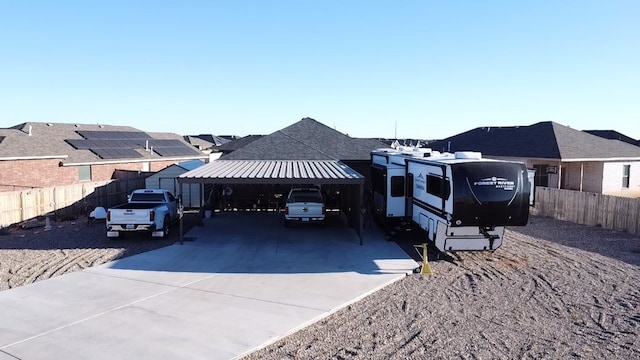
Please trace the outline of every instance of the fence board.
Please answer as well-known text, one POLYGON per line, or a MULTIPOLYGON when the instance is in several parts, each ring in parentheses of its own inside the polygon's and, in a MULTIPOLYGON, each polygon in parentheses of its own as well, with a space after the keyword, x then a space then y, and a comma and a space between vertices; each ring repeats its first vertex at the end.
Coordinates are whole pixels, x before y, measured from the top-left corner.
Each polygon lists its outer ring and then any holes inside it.
POLYGON ((537 187, 535 204, 530 213, 535 215, 544 216, 591 226, 600 226, 604 228, 636 234, 640 234, 640 199, 619 197, 578 191, 537 187))
POLYGON ((92 209, 98 206, 108 207, 125 202, 128 194, 133 190, 139 188, 144 188, 144 178, 130 178, 128 179, 114 180, 99 182, 91 182, 55 187, 30 189, 21 191, 0 192, 0 227, 4 227, 49 214, 55 214, 55 216, 77 216, 85 213, 88 209, 92 209))

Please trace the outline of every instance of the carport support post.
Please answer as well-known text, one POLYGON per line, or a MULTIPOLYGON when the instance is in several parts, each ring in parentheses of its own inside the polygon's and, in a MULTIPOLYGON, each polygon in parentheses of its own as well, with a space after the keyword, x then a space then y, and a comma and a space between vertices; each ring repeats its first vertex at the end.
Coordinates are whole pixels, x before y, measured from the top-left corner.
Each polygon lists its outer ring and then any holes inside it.
POLYGON ((180 217, 179 222, 179 235, 180 245, 183 245, 183 219, 184 215, 183 213, 180 217))
MULTIPOLYGON (((179 237, 180 245, 183 245, 183 226, 184 208, 182 208, 181 213, 179 217, 179 237)), ((178 183, 178 203, 179 211, 182 206, 182 184, 179 179, 177 179, 178 183)))
POLYGON ((364 194, 363 189, 363 185, 359 183, 358 187, 358 191, 356 203, 357 207, 357 220, 358 218, 357 225, 357 230, 359 237, 360 241, 360 245, 363 245, 363 238, 362 234, 363 230, 363 205, 367 205, 366 204, 362 204, 362 202, 364 194))

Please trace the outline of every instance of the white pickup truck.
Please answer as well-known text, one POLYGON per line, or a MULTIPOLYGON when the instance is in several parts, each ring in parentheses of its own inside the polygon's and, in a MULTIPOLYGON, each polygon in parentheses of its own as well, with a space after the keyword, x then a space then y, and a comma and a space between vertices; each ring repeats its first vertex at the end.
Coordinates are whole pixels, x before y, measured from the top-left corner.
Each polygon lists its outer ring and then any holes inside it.
POLYGON ((286 200, 285 209, 285 226, 289 226, 294 222, 312 222, 324 224, 325 219, 326 209, 323 197, 319 189, 315 187, 309 188, 292 188, 290 191, 286 200))
POLYGON ((151 232, 152 237, 166 237, 169 232, 169 227, 171 223, 179 220, 182 216, 183 210, 177 198, 168 191, 160 189, 139 189, 133 191, 130 195, 127 203, 114 207, 108 209, 106 219, 107 237, 119 237, 122 232, 151 232))

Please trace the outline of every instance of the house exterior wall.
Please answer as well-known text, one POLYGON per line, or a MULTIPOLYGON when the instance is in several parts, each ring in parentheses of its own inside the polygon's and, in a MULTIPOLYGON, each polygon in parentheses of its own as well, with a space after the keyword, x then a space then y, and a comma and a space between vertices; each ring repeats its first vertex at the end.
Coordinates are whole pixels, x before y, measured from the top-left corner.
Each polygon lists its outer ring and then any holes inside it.
POLYGON ((22 190, 32 188, 48 187, 52 186, 72 184, 78 181, 78 168, 64 168, 59 166, 60 159, 38 159, 36 160, 6 160, 0 161, 0 191, 11 191, 22 190))
MULTIPOLYGON (((600 193, 602 192, 603 166, 603 162, 574 162, 570 163, 563 163, 561 171, 564 180, 562 186, 563 189, 600 193)), ((557 174, 555 178, 557 183, 557 174)))
MULTIPOLYGON (((33 160, 8 160, 0 161, 0 191, 10 191, 21 190, 31 188, 39 188, 73 184, 83 182, 79 180, 79 171, 77 166, 60 166, 60 159, 35 159, 33 160)), ((115 171, 120 170, 140 171, 142 168, 142 163, 138 162, 136 163, 100 164, 91 165, 91 181, 103 181, 112 179, 115 171)), ((152 171, 158 171, 174 163, 173 161, 151 162, 150 167, 152 171)))
POLYGON ((626 197, 640 197, 640 162, 608 162, 604 164, 603 177, 603 187, 602 194, 626 197), (622 188, 623 169, 624 165, 630 165, 629 188, 622 188))

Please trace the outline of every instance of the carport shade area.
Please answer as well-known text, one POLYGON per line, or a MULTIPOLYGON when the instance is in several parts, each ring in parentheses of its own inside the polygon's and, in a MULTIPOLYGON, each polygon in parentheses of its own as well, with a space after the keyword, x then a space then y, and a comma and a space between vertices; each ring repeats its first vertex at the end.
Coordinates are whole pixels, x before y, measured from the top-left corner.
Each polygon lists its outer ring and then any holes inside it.
MULTIPOLYGON (((186 183, 214 184, 227 186, 240 185, 260 185, 299 186, 304 185, 339 186, 341 195, 340 210, 344 213, 350 226, 355 229, 361 240, 362 224, 362 212, 363 186, 365 182, 365 177, 340 161, 334 160, 217 160, 210 163, 180 175, 177 180, 179 185, 178 189, 182 189, 181 184, 186 183)), ((180 240, 182 244, 182 219, 180 225, 180 240)))

